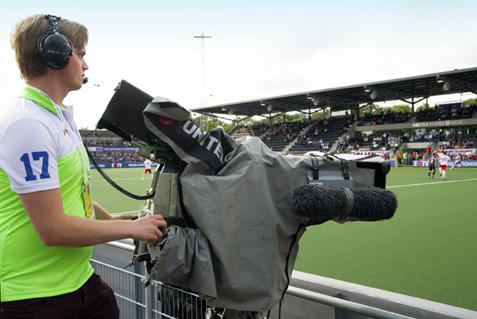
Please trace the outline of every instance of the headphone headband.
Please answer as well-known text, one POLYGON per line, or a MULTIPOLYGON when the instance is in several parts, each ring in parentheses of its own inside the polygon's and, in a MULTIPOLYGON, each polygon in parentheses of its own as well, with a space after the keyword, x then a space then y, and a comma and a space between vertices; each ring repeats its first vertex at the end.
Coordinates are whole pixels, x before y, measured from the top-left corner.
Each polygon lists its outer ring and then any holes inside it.
POLYGON ((43 17, 49 22, 52 29, 51 32, 55 33, 59 33, 59 28, 58 23, 61 19, 61 17, 59 17, 52 15, 48 14, 43 17))

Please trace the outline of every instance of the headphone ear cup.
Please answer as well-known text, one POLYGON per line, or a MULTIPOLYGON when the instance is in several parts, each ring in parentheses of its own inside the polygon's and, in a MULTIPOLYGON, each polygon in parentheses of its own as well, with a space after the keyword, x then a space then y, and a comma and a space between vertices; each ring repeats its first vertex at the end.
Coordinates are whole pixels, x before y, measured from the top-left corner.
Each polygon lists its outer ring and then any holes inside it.
POLYGON ((72 46, 68 39, 62 35, 58 33, 54 32, 50 32, 43 36, 40 40, 38 44, 38 53, 43 63, 49 67, 56 70, 63 69, 68 64, 73 52, 72 46))

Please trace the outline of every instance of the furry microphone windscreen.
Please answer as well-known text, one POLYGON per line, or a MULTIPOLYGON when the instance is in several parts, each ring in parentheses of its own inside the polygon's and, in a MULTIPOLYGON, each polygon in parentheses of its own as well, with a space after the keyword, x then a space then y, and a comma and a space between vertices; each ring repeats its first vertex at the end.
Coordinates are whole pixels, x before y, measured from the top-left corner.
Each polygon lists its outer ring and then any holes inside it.
POLYGON ((306 225, 315 225, 320 224, 329 220, 334 220, 338 222, 351 221, 374 221, 388 219, 393 216, 397 207, 397 201, 396 197, 392 192, 379 188, 374 187, 362 188, 351 188, 313 185, 303 185, 295 190, 292 200, 295 215, 308 218, 306 225))

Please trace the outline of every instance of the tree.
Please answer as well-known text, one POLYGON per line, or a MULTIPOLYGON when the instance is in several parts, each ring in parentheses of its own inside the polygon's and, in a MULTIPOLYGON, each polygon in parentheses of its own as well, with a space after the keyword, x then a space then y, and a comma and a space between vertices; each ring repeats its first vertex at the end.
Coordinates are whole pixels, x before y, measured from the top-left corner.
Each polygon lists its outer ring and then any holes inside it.
POLYGON ((394 112, 411 112, 411 108, 409 104, 397 104, 399 105, 395 105, 391 106, 391 110, 394 112))
POLYGON ((463 102, 464 106, 468 107, 471 106, 477 105, 477 99, 468 99, 463 102))
POLYGON ((318 111, 318 112, 313 113, 311 117, 313 121, 314 120, 321 120, 329 117, 330 116, 330 112, 329 108, 326 108, 326 109, 318 111))
MULTIPOLYGON (((225 127, 230 127, 230 124, 228 124, 215 117, 204 115, 200 115, 193 118, 193 120, 198 124, 201 129, 202 130, 207 132, 214 129, 218 126, 223 126, 225 131, 225 127)), ((232 128, 233 130, 233 126, 232 124, 232 128)))

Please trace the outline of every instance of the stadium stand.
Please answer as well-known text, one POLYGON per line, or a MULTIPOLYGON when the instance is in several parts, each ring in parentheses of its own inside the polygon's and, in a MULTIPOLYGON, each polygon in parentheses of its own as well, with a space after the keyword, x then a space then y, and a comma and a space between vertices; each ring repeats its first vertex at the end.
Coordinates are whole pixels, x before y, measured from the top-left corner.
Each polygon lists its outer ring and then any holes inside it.
POLYGON ((272 150, 280 152, 284 150, 286 146, 293 142, 298 136, 303 129, 310 125, 305 121, 303 122, 281 123, 272 125, 270 129, 264 133, 261 137, 262 141, 272 150))
POLYGON ((420 111, 416 113, 416 122, 437 121, 458 119, 462 119, 471 118, 473 114, 477 108, 476 106, 464 107, 463 102, 453 102, 451 103, 446 103, 438 104, 433 108, 428 108, 420 111))
MULTIPOLYGON (((298 155, 314 150, 328 152, 379 152, 397 158, 398 153, 414 153, 418 159, 425 147, 452 149, 473 149, 477 147, 477 100, 438 103, 434 106, 427 105, 427 99, 424 108, 414 111, 417 103, 430 96, 446 94, 467 92, 474 87, 477 80, 477 68, 472 68, 393 80, 362 84, 340 88, 287 95, 229 104, 193 110, 198 113, 217 114, 229 114, 232 109, 235 116, 243 115, 247 119, 254 115, 259 115, 266 118, 271 122, 278 115, 284 115, 289 112, 300 112, 305 114, 295 121, 270 124, 265 121, 254 124, 245 124, 238 119, 236 127, 230 133, 232 137, 239 138, 246 135, 257 136, 274 151, 298 155), (360 114, 364 106, 377 105, 376 95, 380 101, 399 100, 409 103, 411 112, 395 111, 379 108, 377 112, 360 114), (311 120, 312 110, 316 111, 328 109, 333 116, 318 120, 311 120), (451 89, 442 87, 442 78, 452 82, 451 89), (267 111, 263 110, 266 104, 267 111)), ((113 166, 117 163, 141 162, 142 158, 135 153, 136 148, 108 131, 86 131, 81 132, 86 143, 100 163, 113 166)))
POLYGON ((229 133, 232 138, 237 139, 244 136, 252 136, 256 135, 254 133, 248 126, 244 125, 238 125, 229 133))
POLYGON ((348 131, 352 124, 352 118, 348 115, 335 117, 314 122, 309 126, 308 130, 299 136, 295 144, 289 149, 289 153, 294 154, 301 154, 310 151, 322 151, 326 152, 330 151, 333 144, 337 142, 338 138, 348 131))
MULTIPOLYGON (((381 112, 377 114, 365 114, 361 119, 354 121, 351 115, 334 116, 326 119, 310 121, 305 119, 298 122, 287 122, 270 125, 261 123, 251 126, 242 124, 237 126, 230 133, 232 137, 236 139, 247 135, 260 137, 266 145, 275 151, 297 155, 310 151, 318 151, 329 152, 334 145, 336 152, 385 152, 391 156, 396 156, 398 150, 405 145, 409 146, 413 143, 417 145, 414 158, 418 158, 428 144, 437 148, 442 145, 447 149, 471 149, 477 147, 477 126, 457 126, 443 127, 439 123, 443 121, 473 118, 477 105, 464 107, 462 103, 444 103, 416 112, 415 116, 409 112, 381 112), (432 121, 436 122, 433 127, 410 129, 363 132, 352 132, 352 128, 369 125, 376 129, 384 125, 410 122, 419 123, 420 120, 432 121)), ((108 166, 114 166, 118 163, 139 165, 144 159, 135 153, 137 148, 109 132, 98 130, 94 131, 82 130, 81 133, 86 143, 99 163, 108 166)))
POLYGON ((386 124, 399 123, 406 122, 412 118, 412 114, 408 112, 391 112, 393 111, 385 112, 381 111, 380 114, 366 114, 363 118, 358 121, 358 125, 379 125, 386 124))

